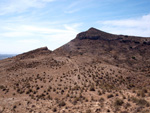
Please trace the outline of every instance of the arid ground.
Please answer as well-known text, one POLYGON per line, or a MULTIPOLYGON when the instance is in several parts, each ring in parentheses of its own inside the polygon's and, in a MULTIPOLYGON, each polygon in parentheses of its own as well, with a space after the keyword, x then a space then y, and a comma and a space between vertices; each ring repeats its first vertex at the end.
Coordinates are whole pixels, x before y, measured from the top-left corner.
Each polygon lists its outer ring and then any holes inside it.
POLYGON ((11 58, 0 60, 0 113, 54 113, 52 112, 61 113, 150 113, 150 38, 122 35, 116 35, 107 33, 91 27, 88 31, 80 33, 73 40, 61 47, 51 52, 47 47, 40 48, 11 58))

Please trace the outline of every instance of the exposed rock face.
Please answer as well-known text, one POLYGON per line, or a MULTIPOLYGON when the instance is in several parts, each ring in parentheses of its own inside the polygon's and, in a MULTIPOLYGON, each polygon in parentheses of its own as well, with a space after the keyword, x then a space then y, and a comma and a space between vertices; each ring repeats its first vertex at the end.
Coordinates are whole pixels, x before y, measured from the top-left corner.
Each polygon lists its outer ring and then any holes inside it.
POLYGON ((104 35, 106 35, 108 34, 104 32, 94 28, 90 28, 88 31, 80 33, 77 35, 77 39, 83 40, 84 39, 96 40, 99 39, 105 39, 104 35))
POLYGON ((145 44, 150 45, 150 40, 148 38, 138 37, 133 36, 121 35, 116 35, 104 32, 104 31, 99 30, 95 28, 90 28, 90 29, 84 32, 79 33, 76 38, 77 39, 83 40, 83 39, 98 40, 102 40, 111 41, 120 40, 118 41, 126 43, 129 42, 133 42, 137 44, 142 43, 140 44, 145 44))

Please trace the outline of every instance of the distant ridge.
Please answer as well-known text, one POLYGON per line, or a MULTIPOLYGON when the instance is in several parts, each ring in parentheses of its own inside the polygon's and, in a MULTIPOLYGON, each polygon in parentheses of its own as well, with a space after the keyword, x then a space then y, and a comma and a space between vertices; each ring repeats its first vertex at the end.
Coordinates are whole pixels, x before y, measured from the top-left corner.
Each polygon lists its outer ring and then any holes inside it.
POLYGON ((15 56, 15 54, 0 54, 0 60, 8 58, 15 56))

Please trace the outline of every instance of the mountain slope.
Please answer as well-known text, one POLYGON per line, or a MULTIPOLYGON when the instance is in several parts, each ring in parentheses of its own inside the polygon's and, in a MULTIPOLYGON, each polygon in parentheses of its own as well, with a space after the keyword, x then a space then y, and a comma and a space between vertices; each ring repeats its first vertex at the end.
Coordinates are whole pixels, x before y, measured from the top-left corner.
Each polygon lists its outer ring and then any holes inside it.
POLYGON ((82 54, 83 55, 90 56, 98 59, 102 59, 102 60, 107 62, 113 65, 118 65, 122 67, 129 67, 134 68, 132 67, 139 68, 144 68, 148 66, 149 66, 150 62, 150 49, 148 49, 150 46, 150 40, 149 38, 145 38, 129 36, 118 35, 114 35, 107 33, 101 31, 94 28, 90 28, 88 31, 84 32, 81 33, 77 35, 76 39, 72 40, 71 42, 60 48, 54 51, 55 52, 61 55, 70 55, 70 56, 82 54))
POLYGON ((104 32, 94 28, 90 28, 89 30, 78 34, 76 38, 71 41, 63 46, 53 51, 48 50, 46 47, 35 50, 19 55, 15 57, 3 60, 0 61, 0 104, 0 108, 1 112, 20 112, 24 113, 29 112, 45 112, 49 113, 56 112, 61 113, 65 112, 70 113, 80 112, 87 113, 101 113, 112 112, 116 113, 139 112, 149 112, 150 92, 150 49, 149 51, 150 43, 150 39, 148 38, 137 37, 131 36, 115 35, 104 32))

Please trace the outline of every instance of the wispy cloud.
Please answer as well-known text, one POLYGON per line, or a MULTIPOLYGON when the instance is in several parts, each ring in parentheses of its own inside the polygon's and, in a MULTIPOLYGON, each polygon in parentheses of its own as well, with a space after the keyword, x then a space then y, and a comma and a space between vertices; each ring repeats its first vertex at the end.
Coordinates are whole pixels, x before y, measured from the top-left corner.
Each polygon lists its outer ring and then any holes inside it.
POLYGON ((33 49, 44 46, 48 46, 49 49, 53 50, 68 42, 74 38, 79 31, 77 30, 78 28, 81 24, 80 23, 76 23, 74 24, 65 24, 60 28, 54 28, 53 26, 49 27, 48 27, 45 25, 41 26, 35 25, 14 25, 2 27, 0 27, 0 30, 6 31, 1 33, 0 34, 0 48, 6 48, 4 49, 6 50, 0 49, 0 53, 20 53, 28 51, 32 49, 33 49), (9 42, 9 47, 8 45, 9 42))
POLYGON ((77 0, 72 2, 66 7, 64 12, 67 13, 71 13, 69 14, 77 12, 90 6, 90 4, 91 0, 77 0))
POLYGON ((150 18, 150 14, 146 15, 145 15, 141 17, 130 19, 115 20, 99 21, 98 22, 101 27, 101 29, 114 33, 121 34, 136 35, 141 36, 145 36, 150 37, 150 21, 149 23, 150 18))
POLYGON ((0 6, 0 15, 2 15, 12 13, 20 13, 26 11, 30 8, 41 8, 45 6, 47 4, 45 3, 56 1, 54 0, 9 0, 5 1, 3 0, 3 1, 0 6))
POLYGON ((118 1, 110 0, 75 0, 77 1, 71 0, 0 0, 0 53, 20 53, 28 51, 32 49, 35 49, 42 46, 48 46, 52 50, 59 47, 74 38, 75 38, 76 34, 87 29, 92 26, 102 29, 102 30, 118 34, 124 34, 146 36, 150 36, 150 24, 149 22, 150 18, 150 14, 136 18, 128 19, 127 16, 132 16, 142 15, 149 12, 149 6, 148 8, 149 1, 142 1, 143 5, 141 6, 141 2, 134 1, 128 0, 116 0, 118 1), (105 20, 109 18, 110 20, 106 21, 99 21, 98 24, 94 21, 99 20, 105 20), (118 17, 123 19, 119 20, 118 17), (113 21, 112 19, 117 19, 113 21), (134 10, 129 9, 133 8, 134 10))
MULTIPOLYGON (((48 20, 44 20, 43 18, 49 18, 53 17, 48 13, 48 16, 44 14, 46 10, 44 8, 41 10, 36 10, 34 14, 30 12, 34 11, 31 9, 34 8, 40 8, 44 7, 49 3, 58 0, 19 0, 21 1, 13 0, 7 0, 11 3, 6 3, 6 1, 4 1, 4 5, 9 7, 10 5, 10 9, 7 9, 7 7, 0 7, 0 14, 2 14, 0 20, 0 25, 1 23, 0 30, 0 53, 20 53, 24 52, 44 46, 48 46, 49 50, 53 50, 68 42, 74 38, 79 31, 78 29, 82 24, 78 22, 72 22, 68 21, 69 19, 48 20), (14 13, 13 15, 8 18, 7 14, 9 15, 10 13, 14 13), (22 12, 28 11, 29 9, 29 13, 24 13, 22 12), (17 15, 15 14, 18 13, 17 15)), ((52 12, 51 14, 56 14, 52 12)))

